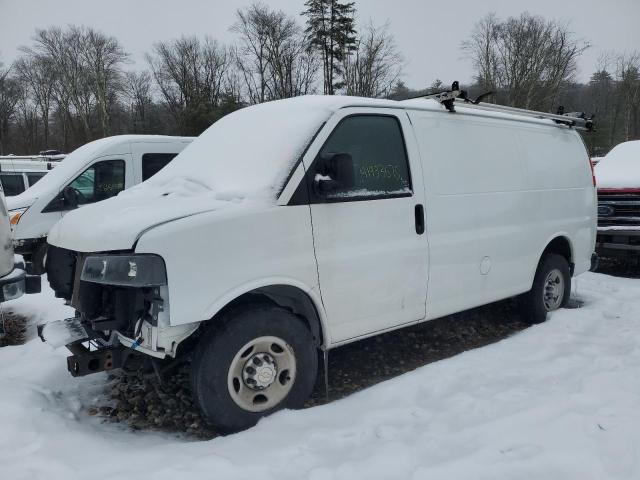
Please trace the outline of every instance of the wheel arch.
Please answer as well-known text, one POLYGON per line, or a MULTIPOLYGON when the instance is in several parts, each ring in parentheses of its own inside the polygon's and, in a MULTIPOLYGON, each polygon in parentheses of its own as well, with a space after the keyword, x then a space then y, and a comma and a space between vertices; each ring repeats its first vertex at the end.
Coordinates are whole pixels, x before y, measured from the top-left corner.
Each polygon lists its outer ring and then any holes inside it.
POLYGON ((321 299, 318 293, 302 285, 280 280, 279 281, 265 282, 258 284, 248 285, 235 290, 221 301, 216 302, 208 310, 205 317, 209 319, 205 324, 211 322, 215 324, 217 319, 231 309, 244 304, 266 301, 272 303, 288 310, 300 317, 307 325, 319 347, 327 347, 330 343, 330 335, 327 327, 325 314, 321 299))
POLYGON ((538 267, 543 256, 548 253, 554 253, 562 256, 568 261, 571 277, 573 274, 575 265, 573 261, 574 255, 574 249, 568 234, 565 232, 560 232, 548 238, 543 249, 538 254, 536 263, 531 273, 530 277, 532 285, 538 267))
POLYGON ((547 242, 547 245, 540 255, 540 259, 545 253, 555 253, 564 257, 567 261, 570 267, 571 274, 573 275, 574 266, 573 257, 574 259, 573 246, 567 234, 558 234, 547 242))

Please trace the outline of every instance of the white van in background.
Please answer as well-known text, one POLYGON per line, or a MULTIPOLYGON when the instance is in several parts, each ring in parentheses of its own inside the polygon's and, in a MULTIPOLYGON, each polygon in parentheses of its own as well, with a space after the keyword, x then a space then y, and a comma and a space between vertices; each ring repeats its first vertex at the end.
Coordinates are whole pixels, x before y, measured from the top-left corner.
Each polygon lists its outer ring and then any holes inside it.
POLYGON ((64 155, 59 155, 45 156, 41 155, 35 156, 21 156, 10 155, 6 156, 0 156, 0 184, 4 193, 5 197, 12 197, 20 194, 43 178, 48 172, 58 165, 60 161, 64 158, 64 155))
POLYGON ((191 142, 194 138, 148 135, 123 135, 105 138, 91 142, 79 148, 65 158, 59 165, 36 184, 19 195, 7 199, 15 250, 33 264, 34 273, 42 273, 47 249, 46 238, 50 228, 69 211, 81 206, 101 201, 116 195, 123 190, 146 180, 156 173, 166 165, 191 142))
POLYGON ((369 336, 518 295, 524 319, 535 324, 569 301, 571 278, 592 267, 596 230, 596 193, 589 159, 575 122, 566 117, 497 112, 493 106, 441 104, 433 100, 390 101, 340 96, 311 96, 271 102, 242 109, 217 121, 155 178, 107 201, 70 213, 54 226, 49 235, 48 279, 57 296, 65 299, 77 310, 77 317, 48 324, 38 330, 42 337, 72 350, 66 366, 74 376, 121 367, 136 354, 155 361, 192 354, 191 375, 194 397, 208 420, 224 432, 247 428, 276 409, 301 407, 313 389, 318 371, 318 353, 369 336))

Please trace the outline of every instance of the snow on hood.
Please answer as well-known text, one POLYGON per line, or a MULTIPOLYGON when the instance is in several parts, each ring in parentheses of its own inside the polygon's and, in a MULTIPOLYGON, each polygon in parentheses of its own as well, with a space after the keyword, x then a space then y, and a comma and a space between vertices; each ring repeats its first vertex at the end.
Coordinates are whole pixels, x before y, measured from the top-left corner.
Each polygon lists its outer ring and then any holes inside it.
POLYGON ((113 198, 69 212, 49 231, 48 240, 50 244, 81 252, 120 250, 130 249, 144 231, 163 223, 201 213, 212 211, 246 202, 242 198, 220 195, 199 183, 181 177, 155 183, 141 188, 142 184, 125 191, 113 198))
POLYGON ((30 207, 39 198, 27 189, 19 195, 6 197, 6 204, 9 211, 16 209, 30 207))
POLYGON ((184 150, 168 165, 146 182, 120 193, 117 197, 78 209, 67 214, 49 233, 48 243, 76 251, 100 251, 130 249, 143 232, 157 225, 188 216, 238 204, 274 204, 277 196, 292 169, 317 131, 340 104, 335 100, 311 96, 265 103, 243 109, 226 116, 214 124, 184 150))
POLYGON ((621 143, 614 147, 605 157, 600 160, 594 168, 598 188, 640 188, 640 140, 621 143))

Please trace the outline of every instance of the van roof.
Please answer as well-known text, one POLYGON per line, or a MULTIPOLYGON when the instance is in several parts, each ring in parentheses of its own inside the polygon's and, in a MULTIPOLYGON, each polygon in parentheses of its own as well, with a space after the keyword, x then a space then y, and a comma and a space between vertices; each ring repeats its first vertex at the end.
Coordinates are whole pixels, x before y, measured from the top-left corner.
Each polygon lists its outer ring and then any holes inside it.
MULTIPOLYGON (((354 107, 391 108, 419 111, 428 111, 450 113, 439 102, 433 99, 418 98, 398 101, 394 100, 335 95, 307 95, 286 100, 293 102, 308 103, 314 106, 327 108, 334 111, 344 108, 354 107)), ((492 118, 537 124, 549 126, 558 126, 560 125, 551 120, 519 115, 512 113, 487 111, 483 111, 467 108, 462 104, 456 103, 456 114, 470 115, 479 117, 492 118)))

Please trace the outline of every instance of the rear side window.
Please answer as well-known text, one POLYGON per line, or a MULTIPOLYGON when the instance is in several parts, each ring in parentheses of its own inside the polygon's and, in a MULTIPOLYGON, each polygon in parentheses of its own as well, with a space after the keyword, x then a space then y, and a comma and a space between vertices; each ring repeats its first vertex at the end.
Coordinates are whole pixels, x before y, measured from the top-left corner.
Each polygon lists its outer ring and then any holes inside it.
POLYGON ((19 194, 25 191, 24 179, 22 174, 0 174, 0 180, 5 196, 14 196, 19 194))
POLYGON ((332 133, 320 152, 320 158, 325 159, 337 154, 347 153, 352 157, 354 172, 354 186, 348 190, 338 190, 327 196, 331 199, 384 198, 411 195, 411 183, 407 155, 399 121, 394 116, 378 115, 357 115, 343 119, 332 133))
POLYGON ((150 178, 167 165, 171 160, 177 156, 177 153, 148 153, 142 155, 142 180, 144 181, 150 178))
POLYGON ((27 175, 29 186, 32 186, 43 177, 47 173, 28 173, 27 175))
POLYGON ((116 195, 125 188, 125 162, 122 160, 109 160, 96 163, 87 169, 68 185, 76 192, 78 200, 78 204, 86 204, 101 201, 116 195))

